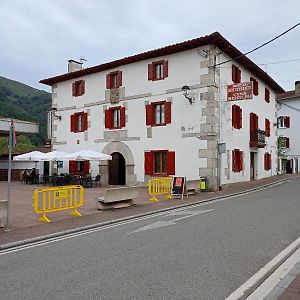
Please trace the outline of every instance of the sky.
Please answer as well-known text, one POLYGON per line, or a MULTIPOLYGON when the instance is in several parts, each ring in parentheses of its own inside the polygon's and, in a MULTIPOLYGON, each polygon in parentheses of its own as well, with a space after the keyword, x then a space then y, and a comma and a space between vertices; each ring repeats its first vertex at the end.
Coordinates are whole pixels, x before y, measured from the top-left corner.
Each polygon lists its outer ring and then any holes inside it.
MULTIPOLYGON (((0 76, 19 81, 39 89, 50 91, 48 86, 39 84, 39 80, 66 73, 68 60, 83 57, 88 60, 83 64, 85 68, 175 43, 206 35, 218 31, 237 48, 244 53, 264 43, 300 22, 300 0, 250 0, 216 0, 212 1, 192 0, 148 0, 38 0, 0 0, 0 76)), ((295 81, 300 80, 300 25, 280 38, 248 56, 265 71, 286 90, 293 90, 295 81)))

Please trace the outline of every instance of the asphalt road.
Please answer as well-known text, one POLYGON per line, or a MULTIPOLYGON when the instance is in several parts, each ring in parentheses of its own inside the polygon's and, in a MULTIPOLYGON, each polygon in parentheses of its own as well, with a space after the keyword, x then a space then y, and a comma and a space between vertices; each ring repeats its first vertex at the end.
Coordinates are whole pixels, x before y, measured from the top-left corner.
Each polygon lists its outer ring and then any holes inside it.
POLYGON ((35 246, 18 251, 0 254, 0 299, 215 299, 224 299, 228 296, 280 252, 300 236, 300 181, 291 181, 261 191, 240 196, 213 203, 192 207, 179 211, 171 211, 166 214, 106 228, 94 232, 35 246))

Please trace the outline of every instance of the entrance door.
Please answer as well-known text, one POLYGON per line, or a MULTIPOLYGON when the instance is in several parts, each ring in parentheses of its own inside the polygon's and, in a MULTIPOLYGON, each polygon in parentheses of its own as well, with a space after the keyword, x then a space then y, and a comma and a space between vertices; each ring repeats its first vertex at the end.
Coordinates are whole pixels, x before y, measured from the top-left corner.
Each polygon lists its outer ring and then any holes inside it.
POLYGON ((293 167, 292 160, 286 160, 286 173, 288 174, 292 174, 293 172, 293 167))
POLYGON ((122 154, 117 152, 115 152, 111 154, 112 158, 113 159, 109 161, 109 185, 125 185, 126 181, 125 166, 125 160, 122 154))
POLYGON ((44 164, 44 171, 43 175, 45 176, 49 176, 49 161, 45 161, 44 164))
POLYGON ((250 180, 254 180, 255 178, 255 154, 254 152, 250 152, 250 180))

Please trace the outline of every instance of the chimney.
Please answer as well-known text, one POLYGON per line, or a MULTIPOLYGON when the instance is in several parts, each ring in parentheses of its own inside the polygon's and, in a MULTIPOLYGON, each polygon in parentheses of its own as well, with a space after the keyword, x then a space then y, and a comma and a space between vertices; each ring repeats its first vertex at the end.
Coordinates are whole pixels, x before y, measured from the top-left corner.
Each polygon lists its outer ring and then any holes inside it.
POLYGON ((296 81, 295 84, 295 93, 296 97, 298 95, 300 95, 300 81, 296 81))
POLYGON ((84 63, 73 60, 68 60, 68 73, 74 72, 77 71, 82 70, 82 64, 84 63))

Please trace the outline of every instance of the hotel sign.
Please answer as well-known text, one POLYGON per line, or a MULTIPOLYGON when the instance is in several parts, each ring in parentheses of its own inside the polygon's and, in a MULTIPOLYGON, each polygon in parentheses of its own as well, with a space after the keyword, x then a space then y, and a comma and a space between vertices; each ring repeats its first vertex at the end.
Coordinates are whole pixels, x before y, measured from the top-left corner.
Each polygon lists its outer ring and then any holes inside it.
POLYGON ((253 95, 252 82, 244 82, 242 83, 235 84, 229 85, 227 87, 227 101, 232 101, 245 100, 252 99, 253 97, 253 95))

